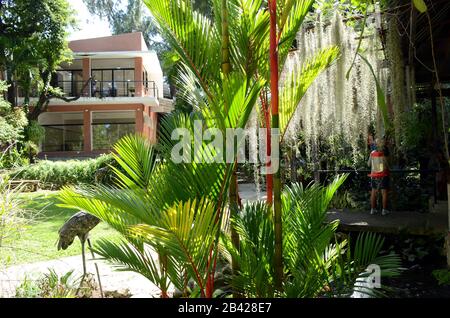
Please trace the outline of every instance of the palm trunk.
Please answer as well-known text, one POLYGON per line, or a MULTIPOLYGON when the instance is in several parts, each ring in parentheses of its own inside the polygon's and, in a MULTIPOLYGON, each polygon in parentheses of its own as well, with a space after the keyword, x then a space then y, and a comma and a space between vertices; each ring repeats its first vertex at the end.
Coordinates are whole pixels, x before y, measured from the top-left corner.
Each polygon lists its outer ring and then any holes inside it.
MULTIPOLYGON (((264 122, 266 130, 266 160, 265 164, 267 169, 269 169, 270 165, 268 158, 272 157, 271 156, 271 133, 270 135, 271 130, 270 109, 270 105, 268 105, 267 99, 267 95, 261 91, 260 95, 261 109, 264 116, 264 122)), ((266 175, 266 184, 267 204, 272 206, 273 200, 273 175, 268 173, 266 175)))
MULTIPOLYGON (((271 129, 270 112, 269 105, 267 105, 267 101, 266 99, 263 105, 266 129, 266 168, 270 168, 270 163, 269 158, 271 158, 271 129)), ((266 175, 266 185, 267 201, 268 205, 272 205, 273 201, 273 175, 269 173, 267 174, 266 175)))
MULTIPOLYGON (((226 81, 231 71, 230 54, 230 39, 228 25, 228 11, 227 0, 222 0, 222 72, 226 81)), ((236 161, 233 163, 234 167, 231 177, 229 189, 230 211, 230 218, 238 214, 238 191, 237 172, 236 174, 237 167, 237 163, 236 161)), ((231 231, 231 237, 233 245, 236 249, 239 249, 240 242, 239 235, 232 226, 231 231)), ((239 266, 237 261, 233 258, 232 261, 232 268, 233 276, 236 276, 239 270, 239 266)), ((234 297, 240 297, 240 295, 234 291, 233 294, 234 297)), ((225 105, 226 110, 229 105, 225 105)))
MULTIPOLYGON (((277 28, 277 21, 276 0, 268 0, 270 19, 270 48, 269 52, 270 60, 270 78, 272 114, 272 129, 279 129, 279 114, 278 110, 279 102, 279 92, 278 85, 279 81, 278 64, 278 51, 277 28)), ((274 262, 275 270, 275 286, 278 291, 282 290, 283 273, 282 250, 282 225, 281 221, 282 217, 281 204, 281 189, 280 174, 279 169, 273 174, 273 199, 275 242, 275 258, 274 262)))

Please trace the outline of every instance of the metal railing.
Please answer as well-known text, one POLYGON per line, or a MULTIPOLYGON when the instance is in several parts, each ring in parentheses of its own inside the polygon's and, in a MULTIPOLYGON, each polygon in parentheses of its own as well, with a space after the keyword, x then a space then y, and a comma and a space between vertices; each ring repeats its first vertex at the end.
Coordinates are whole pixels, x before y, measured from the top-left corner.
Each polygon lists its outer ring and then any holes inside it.
POLYGON ((99 81, 92 78, 90 86, 89 86, 83 90, 84 81, 58 81, 56 86, 60 87, 67 96, 76 97, 74 96, 97 97, 101 98, 110 97, 133 97, 138 96, 138 92, 141 91, 143 96, 148 96, 159 97, 158 90, 155 81, 133 81, 129 80, 123 81, 99 81))
MULTIPOLYGON (((428 177, 432 177, 432 194, 434 198, 434 202, 437 203, 438 191, 437 178, 437 173, 441 172, 440 170, 432 169, 391 169, 388 173, 395 175, 402 175, 417 174, 424 175, 428 177)), ((328 176, 330 174, 354 174, 362 176, 366 176, 368 180, 371 177, 367 176, 371 173, 371 170, 365 169, 358 170, 348 169, 342 169, 338 170, 315 170, 316 181, 322 182, 322 175, 328 176)))
MULTIPOLYGON (((99 81, 94 79, 90 79, 90 82, 87 86, 85 81, 58 81, 52 85, 58 87, 62 90, 66 97, 76 97, 80 96, 85 97, 95 97, 99 98, 114 97, 125 97, 150 96, 159 98, 159 92, 155 81, 133 81, 129 80, 123 81, 99 81)), ((23 97, 24 95, 19 86, 17 97, 23 97)), ((37 97, 37 90, 32 90, 30 97, 37 97)))

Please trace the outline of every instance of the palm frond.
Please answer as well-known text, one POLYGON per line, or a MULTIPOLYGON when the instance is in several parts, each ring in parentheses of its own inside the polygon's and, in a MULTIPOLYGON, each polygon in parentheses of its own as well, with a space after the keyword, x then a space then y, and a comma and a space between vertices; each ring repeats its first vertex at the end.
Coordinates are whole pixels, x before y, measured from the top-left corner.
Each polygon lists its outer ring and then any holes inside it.
POLYGON ((300 102, 310 86, 318 76, 336 60, 339 54, 339 48, 335 46, 322 50, 311 59, 305 62, 301 67, 302 68, 289 74, 280 93, 280 128, 282 136, 284 135, 293 116, 300 102))
POLYGON ((133 247, 129 242, 125 241, 118 243, 105 240, 101 240, 96 242, 94 250, 96 254, 100 255, 104 259, 112 264, 115 269, 119 271, 132 271, 144 276, 164 292, 167 293, 169 286, 169 279, 163 268, 156 260, 157 256, 155 252, 154 254, 147 250, 133 247))
POLYGON ((143 238, 150 244, 157 240, 159 246, 165 249, 167 254, 177 259, 186 269, 196 282, 201 289, 205 292, 207 276, 211 271, 213 264, 209 264, 211 249, 215 239, 218 226, 215 216, 216 214, 214 203, 206 200, 196 201, 194 200, 183 203, 176 204, 162 215, 160 226, 156 226, 148 224, 140 224, 132 227, 131 231, 143 238))
POLYGON ((144 0, 152 15, 157 23, 161 33, 171 46, 179 55, 182 61, 192 72, 196 77, 201 86, 207 95, 211 97, 210 88, 210 84, 219 82, 220 75, 220 53, 221 45, 220 36, 208 18, 199 13, 194 11, 190 0, 144 0))
POLYGON ((233 256, 240 270, 238 274, 230 278, 234 289, 249 297, 273 297, 275 290, 273 280, 273 270, 274 240, 273 223, 270 214, 270 210, 266 204, 259 202, 245 205, 243 210, 231 220, 231 224, 240 237, 240 245, 238 251, 233 245, 229 236, 223 234, 221 249, 225 255, 233 256))
POLYGON ((112 147, 116 152, 112 155, 124 172, 117 168, 112 166, 118 184, 128 188, 138 187, 144 189, 148 187, 155 165, 155 155, 153 149, 153 147, 147 139, 138 135, 132 134, 122 138, 112 147))

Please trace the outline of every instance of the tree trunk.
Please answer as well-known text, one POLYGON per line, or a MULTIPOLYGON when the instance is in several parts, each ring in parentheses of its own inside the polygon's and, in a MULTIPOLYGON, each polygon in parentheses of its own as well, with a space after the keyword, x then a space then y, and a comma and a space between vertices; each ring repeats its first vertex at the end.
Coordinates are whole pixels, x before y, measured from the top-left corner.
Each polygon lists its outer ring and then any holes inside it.
POLYGON ((16 105, 16 88, 13 78, 11 70, 7 70, 6 73, 6 81, 8 86, 7 93, 7 100, 10 104, 13 109, 16 105))
MULTIPOLYGON (((279 72, 277 29, 277 9, 276 0, 268 0, 270 19, 270 47, 269 51, 270 63, 270 78, 271 94, 272 116, 272 129, 279 129, 279 76, 279 72)), ((274 262, 275 270, 275 286, 278 291, 282 291, 283 273, 282 250, 282 222, 281 199, 281 192, 280 169, 273 173, 273 201, 275 240, 275 258, 274 262)), ((272 136, 273 138, 277 138, 276 142, 279 143, 279 136, 272 136)))

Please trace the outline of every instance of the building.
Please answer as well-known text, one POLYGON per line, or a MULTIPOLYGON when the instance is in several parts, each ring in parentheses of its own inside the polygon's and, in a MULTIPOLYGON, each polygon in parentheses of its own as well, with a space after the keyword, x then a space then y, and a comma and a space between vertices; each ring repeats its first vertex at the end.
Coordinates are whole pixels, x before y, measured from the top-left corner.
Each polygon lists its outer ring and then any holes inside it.
POLYGON ((110 151, 113 144, 124 135, 135 132, 145 135, 152 142, 156 141, 159 115, 172 111, 172 101, 163 97, 163 73, 156 53, 147 49, 142 33, 138 32, 69 42, 69 46, 73 53, 73 61, 63 64, 53 80, 53 86, 61 88, 67 97, 80 97, 69 102, 59 99, 51 99, 47 111, 39 116, 38 121, 45 129, 45 137, 40 146, 40 157, 56 158, 73 157, 90 157, 110 151))

